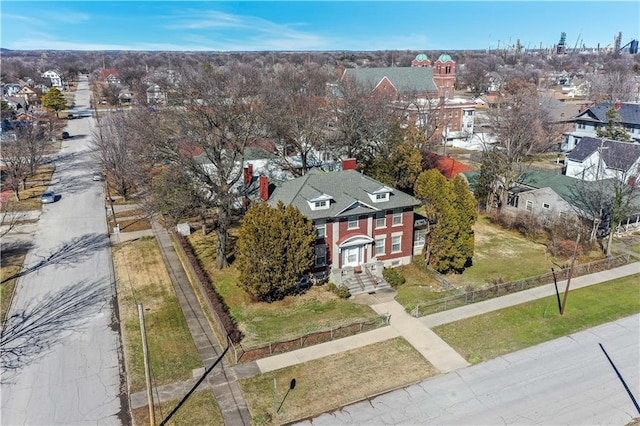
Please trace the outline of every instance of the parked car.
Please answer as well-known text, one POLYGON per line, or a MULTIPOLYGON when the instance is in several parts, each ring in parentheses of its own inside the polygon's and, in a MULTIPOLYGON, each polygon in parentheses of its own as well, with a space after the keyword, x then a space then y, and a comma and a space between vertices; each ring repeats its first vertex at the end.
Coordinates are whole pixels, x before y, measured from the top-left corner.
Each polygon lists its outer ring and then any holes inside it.
POLYGON ((41 197, 41 201, 43 204, 54 203, 55 201, 55 195, 54 191, 49 190, 44 192, 43 193, 41 197))
POLYGON ((70 138, 70 134, 66 131, 65 131, 63 132, 62 133, 62 139, 68 139, 70 138))
POLYGON ((67 119, 69 120, 74 119, 76 118, 74 114, 70 113, 68 114, 67 115, 67 119))
POLYGON ((92 181, 100 181, 104 180, 104 176, 101 171, 97 171, 93 173, 92 181))

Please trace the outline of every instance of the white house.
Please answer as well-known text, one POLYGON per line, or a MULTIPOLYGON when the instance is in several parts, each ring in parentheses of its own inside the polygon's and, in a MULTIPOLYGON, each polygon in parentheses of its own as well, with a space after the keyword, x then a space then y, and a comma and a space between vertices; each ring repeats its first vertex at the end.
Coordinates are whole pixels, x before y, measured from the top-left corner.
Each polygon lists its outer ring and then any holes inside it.
POLYGON ((567 156, 565 162, 565 175, 586 181, 593 181, 614 178, 634 185, 640 175, 640 144, 636 143, 614 141, 590 137, 583 137, 580 143, 567 156))
POLYGON ((42 75, 43 78, 49 78, 51 82, 51 86, 59 89, 62 90, 64 86, 62 77, 60 73, 56 71, 52 70, 46 70, 42 75))

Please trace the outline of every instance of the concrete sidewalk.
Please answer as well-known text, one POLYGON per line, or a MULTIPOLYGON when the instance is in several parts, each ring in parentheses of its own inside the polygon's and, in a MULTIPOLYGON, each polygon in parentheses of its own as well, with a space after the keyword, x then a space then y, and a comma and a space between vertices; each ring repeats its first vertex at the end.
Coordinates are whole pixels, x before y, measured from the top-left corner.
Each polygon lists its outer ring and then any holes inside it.
MULTIPOLYGON (((214 334, 174 247, 168 231, 156 222, 152 221, 153 231, 168 271, 185 318, 199 355, 205 368, 210 367, 223 352, 214 334)), ((251 421, 250 414, 239 385, 234 369, 227 366, 227 361, 223 358, 222 362, 213 370, 207 379, 223 417, 225 425, 249 425, 251 421)), ((178 387, 174 391, 164 393, 164 398, 178 399, 183 397, 182 388, 178 387)), ((132 406, 134 401, 132 395, 132 406)))
MULTIPOLYGON (((550 296, 555 295, 555 287, 552 282, 551 284, 545 285, 480 302, 474 303, 457 308, 436 313, 420 318, 420 321, 426 326, 430 328, 479 315, 534 300, 550 296)), ((587 275, 571 278, 570 291, 576 289, 635 274, 640 274, 640 262, 635 262, 616 268, 587 275)), ((558 288, 561 293, 564 293, 567 280, 558 281, 558 288)), ((570 309, 570 305, 568 305, 567 309, 570 309)))
MULTIPOLYGON (((467 366, 468 362, 429 328, 448 323, 556 294, 553 283, 543 286, 445 311, 420 318, 415 318, 406 313, 404 307, 394 300, 388 300, 370 305, 377 313, 391 315, 390 326, 352 336, 265 358, 255 361, 261 373, 272 371, 375 343, 401 335, 410 343, 436 368, 443 373, 467 366)), ((572 278, 569 291, 622 277, 640 273, 640 261, 609 270, 579 277, 572 278)), ((563 292, 566 286, 566 280, 558 283, 559 290, 563 292)), ((247 377, 252 374, 242 376, 247 377)))

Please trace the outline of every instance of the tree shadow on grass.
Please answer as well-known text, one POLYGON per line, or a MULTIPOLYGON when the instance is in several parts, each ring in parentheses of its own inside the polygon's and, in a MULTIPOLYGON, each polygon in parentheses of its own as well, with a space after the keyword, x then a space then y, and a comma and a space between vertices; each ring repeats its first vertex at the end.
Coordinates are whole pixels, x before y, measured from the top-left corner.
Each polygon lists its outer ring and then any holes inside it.
POLYGON ((0 257, 0 267, 20 266, 23 258, 33 245, 30 241, 11 241, 9 242, 3 241, 0 245, 1 256, 0 257))
POLYGON ((50 292, 37 302, 33 301, 24 308, 13 312, 7 319, 0 335, 0 368, 2 372, 0 383, 8 383, 19 370, 45 354, 72 332, 82 331, 88 321, 109 303, 109 287, 102 282, 94 280, 79 283, 65 287, 62 291, 50 292))
POLYGON ((35 254, 42 259, 34 265, 24 269, 21 271, 0 281, 0 285, 8 281, 28 274, 49 265, 56 265, 64 267, 71 267, 86 260, 92 256, 98 251, 109 246, 108 236, 105 234, 92 233, 94 234, 86 234, 80 237, 75 238, 58 246, 51 254, 42 256, 35 254))

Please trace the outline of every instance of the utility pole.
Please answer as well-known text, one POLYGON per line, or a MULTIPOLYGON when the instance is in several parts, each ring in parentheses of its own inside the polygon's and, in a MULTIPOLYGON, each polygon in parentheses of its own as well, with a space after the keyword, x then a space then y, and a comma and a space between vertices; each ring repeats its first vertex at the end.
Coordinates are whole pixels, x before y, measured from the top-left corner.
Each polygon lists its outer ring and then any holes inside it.
POLYGON ((149 357, 146 335, 146 330, 145 326, 143 305, 140 303, 136 306, 138 306, 138 311, 140 324, 144 358, 144 364, 146 383, 149 412, 150 425, 155 426, 155 422, 154 407, 150 374, 149 357))
POLYGON ((560 314, 563 316, 566 305, 569 289, 570 283, 577 254, 578 245, 580 240, 580 232, 578 234, 575 245, 574 251, 570 268, 568 274, 566 288, 563 297, 563 302, 561 306, 560 314))

